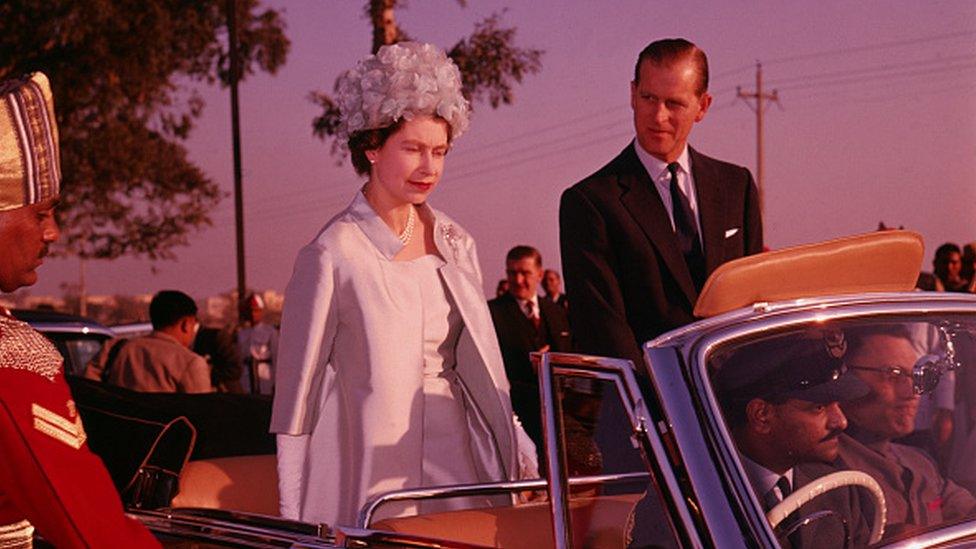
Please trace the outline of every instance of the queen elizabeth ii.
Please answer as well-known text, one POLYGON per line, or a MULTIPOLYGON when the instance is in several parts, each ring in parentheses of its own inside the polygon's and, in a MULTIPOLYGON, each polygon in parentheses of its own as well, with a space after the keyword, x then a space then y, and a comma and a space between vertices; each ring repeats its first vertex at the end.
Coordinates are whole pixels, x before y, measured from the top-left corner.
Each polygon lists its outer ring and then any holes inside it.
MULTIPOLYGON (((535 449, 512 413, 508 385, 486 301, 474 241, 462 227, 426 202, 440 182, 450 144, 467 128, 469 112, 457 67, 435 46, 407 42, 383 47, 341 77, 337 90, 340 113, 339 135, 348 146, 356 173, 368 179, 347 208, 332 219, 298 255, 285 297, 271 429, 277 436, 281 516, 313 522, 354 526, 361 505, 383 492, 413 487, 511 480, 536 476, 535 449)), ((495 503, 469 500, 390 505, 379 508, 379 517, 495 503)))

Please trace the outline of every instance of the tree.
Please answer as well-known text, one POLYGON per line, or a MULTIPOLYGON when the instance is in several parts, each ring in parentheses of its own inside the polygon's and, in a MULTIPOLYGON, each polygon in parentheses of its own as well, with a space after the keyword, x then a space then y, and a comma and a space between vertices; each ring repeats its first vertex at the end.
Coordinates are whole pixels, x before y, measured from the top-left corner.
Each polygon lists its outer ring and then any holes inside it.
MULTIPOLYGON (((495 13, 476 24, 473 33, 447 50, 447 54, 458 66, 462 75, 463 85, 462 90, 466 98, 473 102, 486 100, 493 109, 503 104, 511 104, 514 99, 514 86, 522 81, 523 76, 540 72, 543 50, 520 48, 514 45, 515 27, 501 27, 501 14, 495 13)), ((395 8, 405 6, 404 0, 369 0, 365 7, 365 15, 370 20, 373 30, 372 52, 376 53, 381 46, 412 39, 407 33, 397 25, 395 18, 395 8)), ((316 91, 311 93, 311 100, 322 108, 323 112, 313 120, 313 134, 325 140, 332 140, 331 150, 334 155, 340 155, 340 145, 335 139, 339 118, 339 107, 327 93, 316 91)), ((465 0, 459 0, 459 4, 466 6, 465 0)))
MULTIPOLYGON (((63 249, 83 258, 113 258, 128 254, 156 259, 173 257, 172 247, 186 244, 189 232, 211 224, 209 213, 223 196, 218 186, 188 159, 183 144, 205 105, 193 85, 230 82, 225 0, 16 0, 0 3, 0 79, 41 69, 51 78, 60 132, 63 176, 62 203, 63 249)), ((290 46, 280 14, 271 8, 260 11, 259 0, 236 0, 243 77, 259 69, 273 74, 285 61, 290 46)))

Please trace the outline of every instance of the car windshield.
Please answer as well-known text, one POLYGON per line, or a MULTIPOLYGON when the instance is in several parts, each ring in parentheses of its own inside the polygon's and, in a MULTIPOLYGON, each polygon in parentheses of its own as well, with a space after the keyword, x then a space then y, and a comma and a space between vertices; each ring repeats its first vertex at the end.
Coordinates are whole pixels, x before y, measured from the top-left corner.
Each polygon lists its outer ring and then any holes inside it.
POLYGON ((976 318, 943 316, 828 320, 742 338, 715 348, 706 362, 710 383, 755 505, 760 506, 781 542, 797 547, 866 545, 869 541, 903 539, 976 515, 976 462, 972 458, 976 445, 976 318), (883 532, 878 526, 882 501, 886 511, 883 532))

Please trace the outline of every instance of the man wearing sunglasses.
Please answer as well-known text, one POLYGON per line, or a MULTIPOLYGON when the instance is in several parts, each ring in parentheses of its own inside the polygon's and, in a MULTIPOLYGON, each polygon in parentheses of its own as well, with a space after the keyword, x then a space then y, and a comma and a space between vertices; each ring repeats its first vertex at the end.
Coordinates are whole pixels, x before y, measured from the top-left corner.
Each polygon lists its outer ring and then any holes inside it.
POLYGON ((848 431, 840 437, 840 464, 846 468, 864 471, 874 477, 882 487, 887 505, 887 535, 895 535, 920 527, 927 527, 971 515, 976 509, 976 499, 968 491, 942 476, 932 458, 920 449, 891 441, 913 433, 920 397, 914 391, 912 371, 920 356, 913 346, 911 333, 901 325, 848 330, 848 366, 871 390, 865 397, 842 404, 850 423, 848 431))
MULTIPOLYGON (((747 475, 759 502, 767 512, 798 488, 836 470, 828 464, 837 458, 839 437, 847 426, 847 420, 838 403, 863 396, 868 388, 847 371, 842 358, 844 353, 843 340, 818 334, 794 334, 747 345, 736 350, 721 364, 713 379, 715 390, 747 475)), ((852 487, 826 493, 800 508, 799 512, 787 518, 776 530, 793 547, 860 547, 867 544, 869 529, 861 509, 860 496, 852 487), (820 511, 831 511, 836 516, 813 521, 806 526, 796 527, 797 521, 820 511)))

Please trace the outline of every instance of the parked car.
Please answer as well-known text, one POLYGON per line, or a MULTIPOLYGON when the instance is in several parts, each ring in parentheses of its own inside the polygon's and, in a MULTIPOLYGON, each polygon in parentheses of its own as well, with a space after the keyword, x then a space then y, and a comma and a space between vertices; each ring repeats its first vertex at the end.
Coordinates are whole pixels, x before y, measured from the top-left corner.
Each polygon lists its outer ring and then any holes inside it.
MULTIPOLYGON (((877 328, 911 332, 926 340, 928 359, 909 366, 914 389, 929 392, 947 373, 971 370, 976 339, 976 295, 911 292, 923 257, 919 236, 895 230, 743 258, 720 267, 708 280, 696 307, 699 321, 644 344, 645 364, 604 357, 551 353, 537 354, 545 441, 546 477, 537 480, 411 489, 381 495, 364 506, 355 525, 306 524, 277 518, 277 481, 272 453, 211 457, 177 464, 169 483, 140 483, 143 500, 128 498, 133 513, 169 546, 180 546, 188 539, 205 546, 288 547, 627 547, 632 541, 656 547, 779 547, 789 534, 777 526, 781 519, 831 487, 863 489, 872 542, 883 547, 970 547, 976 544, 976 517, 968 516, 900 532, 885 532, 884 495, 868 475, 849 472, 812 482, 767 513, 752 489, 712 381, 733 354, 758 353, 771 340, 788 343, 818 338, 826 345, 844 346, 846 336, 877 328), (512 506, 393 517, 393 504, 484 494, 509 494, 512 506)), ((831 526, 847 537, 854 525, 836 512, 801 517, 799 532, 813 524, 831 526)), ((823 547, 824 538, 803 543, 806 547, 823 547)), ((176 427, 173 438, 186 440, 176 427)))
POLYGON ((115 333, 108 327, 86 317, 50 311, 17 309, 10 312, 17 318, 28 323, 51 340, 65 359, 65 374, 70 375, 82 375, 89 360, 98 354, 106 340, 116 337, 115 333))

